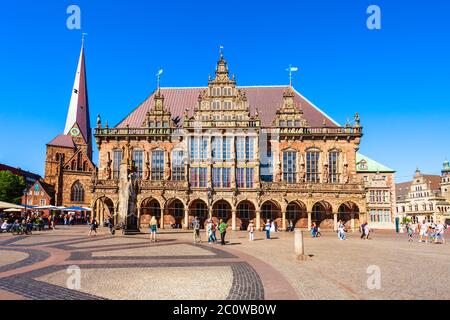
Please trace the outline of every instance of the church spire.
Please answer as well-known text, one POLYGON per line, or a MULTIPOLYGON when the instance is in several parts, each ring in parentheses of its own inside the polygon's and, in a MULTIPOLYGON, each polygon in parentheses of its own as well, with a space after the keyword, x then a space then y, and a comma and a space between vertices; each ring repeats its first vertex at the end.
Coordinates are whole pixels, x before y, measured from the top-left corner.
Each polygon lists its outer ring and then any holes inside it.
POLYGON ((77 133, 81 134, 82 138, 88 146, 88 149, 91 149, 91 133, 87 85, 84 49, 84 34, 83 34, 81 50, 76 74, 69 107, 64 134, 67 135, 77 136, 77 133))

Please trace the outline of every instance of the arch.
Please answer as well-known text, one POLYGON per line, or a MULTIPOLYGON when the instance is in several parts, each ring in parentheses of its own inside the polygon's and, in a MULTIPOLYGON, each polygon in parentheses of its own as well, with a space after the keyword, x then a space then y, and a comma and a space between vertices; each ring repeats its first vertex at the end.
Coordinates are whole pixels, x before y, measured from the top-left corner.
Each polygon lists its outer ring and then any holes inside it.
POLYGON ((164 215, 164 220, 165 224, 170 224, 173 228, 177 229, 181 229, 184 223, 185 217, 185 207, 182 201, 176 198, 169 200, 166 205, 166 211, 164 215))
POLYGON ((322 200, 322 201, 317 202, 313 205, 312 209, 311 218, 312 223, 314 223, 318 226, 323 229, 334 229, 334 219, 332 216, 332 208, 331 204, 327 202, 322 200))
POLYGON ((149 224, 152 217, 156 217, 157 221, 158 221, 158 225, 160 225, 161 219, 161 207, 160 203, 157 199, 153 198, 146 198, 141 202, 140 213, 139 223, 143 228, 148 227, 149 224))
POLYGON ((242 200, 237 206, 236 211, 236 227, 241 230, 247 230, 250 221, 253 221, 256 225, 256 208, 254 204, 250 201, 246 200, 242 200))
POLYGON ((85 198, 85 193, 84 186, 78 181, 77 181, 72 185, 71 190, 71 202, 79 203, 83 203, 85 198))
POLYGON ((344 223, 347 228, 351 228, 351 223, 352 217, 354 220, 354 225, 355 227, 359 227, 360 223, 359 213, 359 209, 358 205, 351 201, 348 201, 341 204, 338 209, 338 220, 340 220, 344 223))
POLYGON ((308 221, 307 208, 305 204, 303 202, 299 201, 292 201, 287 205, 286 212, 286 216, 287 226, 291 225, 290 224, 290 221, 292 221, 292 225, 296 228, 308 228, 308 221))
POLYGON ((275 224, 279 227, 281 227, 282 223, 281 208, 280 204, 273 200, 268 200, 261 205, 261 214, 262 224, 260 225, 264 225, 268 219, 275 222, 275 224))
POLYGON ((212 212, 213 212, 212 216, 214 220, 220 221, 222 218, 227 224, 231 225, 232 221, 231 222, 232 216, 232 207, 228 201, 222 199, 215 202, 212 208, 212 212))
POLYGON ((194 218, 194 217, 198 217, 201 226, 203 227, 209 217, 209 211, 206 202, 200 199, 195 199, 197 200, 193 200, 189 206, 189 223, 191 223, 194 218))
POLYGON ((115 213, 115 209, 114 202, 109 198, 105 196, 103 196, 98 198, 94 201, 92 216, 90 220, 92 221, 92 218, 96 218, 98 223, 102 226, 107 219, 112 219, 113 224, 117 224, 117 216, 115 213))

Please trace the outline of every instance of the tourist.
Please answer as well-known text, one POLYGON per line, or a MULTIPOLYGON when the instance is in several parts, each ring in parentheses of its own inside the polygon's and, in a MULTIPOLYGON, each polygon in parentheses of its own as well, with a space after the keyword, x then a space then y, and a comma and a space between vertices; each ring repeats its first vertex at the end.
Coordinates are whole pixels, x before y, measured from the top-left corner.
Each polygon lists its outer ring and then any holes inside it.
POLYGON ((228 226, 221 218, 218 229, 221 235, 221 245, 225 245, 226 243, 225 241, 226 233, 228 226))
POLYGON ((365 232, 365 228, 367 224, 366 222, 363 222, 360 227, 361 236, 360 239, 365 239, 366 236, 365 232))
POLYGON ((151 241, 156 243, 157 241, 157 230, 158 224, 155 216, 154 215, 151 219, 150 223, 151 241))
POLYGON ((444 224, 439 221, 438 225, 436 227, 436 234, 435 241, 436 245, 438 243, 438 239, 440 239, 441 243, 440 241, 441 244, 445 244, 444 234, 445 228, 444 224))
POLYGON ((428 242, 428 231, 429 227, 425 220, 423 220, 423 222, 418 225, 420 236, 419 242, 428 242), (422 240, 425 238, 425 241, 422 240))
POLYGON ((68 221, 69 229, 74 223, 74 217, 75 216, 71 215, 69 217, 69 223, 68 221))
POLYGON ((271 239, 270 235, 271 231, 271 223, 269 219, 268 219, 266 224, 265 227, 266 235, 266 239, 269 240, 271 239))
POLYGON ((10 225, 6 219, 5 222, 4 220, 1 226, 1 230, 2 234, 4 232, 9 232, 9 231, 11 227, 11 223, 10 225))
POLYGON ((290 232, 294 232, 294 228, 293 221, 291 220, 289 220, 289 230, 290 232))
POLYGON ((254 241, 254 235, 255 227, 253 221, 250 221, 250 222, 247 229, 249 233, 249 241, 254 241))
POLYGON ((207 223, 207 229, 208 239, 208 243, 214 243, 213 236, 213 228, 214 224, 213 219, 209 219, 207 223))
POLYGON ((409 222, 406 227, 407 231, 408 238, 408 242, 413 242, 413 228, 411 222, 409 222))
POLYGON ((339 240, 345 240, 347 239, 346 234, 345 226, 343 222, 341 221, 339 221, 338 224, 338 236, 339 240))
POLYGON ((90 225, 90 229, 89 236, 91 236, 93 231, 95 232, 94 237, 97 233, 98 223, 96 219, 95 217, 90 225))
POLYGON ((64 224, 66 227, 67 229, 68 225, 68 218, 66 214, 64 217, 64 224))
POLYGON ((370 240, 370 236, 371 230, 369 224, 370 223, 366 223, 364 228, 365 238, 366 240, 370 240))
POLYGON ((317 229, 316 228, 316 224, 313 222, 310 229, 311 235, 314 239, 316 236, 317 229))
POLYGON ((192 223, 194 232, 194 244, 195 244, 199 242, 201 243, 200 227, 200 223, 197 217, 195 217, 192 223))

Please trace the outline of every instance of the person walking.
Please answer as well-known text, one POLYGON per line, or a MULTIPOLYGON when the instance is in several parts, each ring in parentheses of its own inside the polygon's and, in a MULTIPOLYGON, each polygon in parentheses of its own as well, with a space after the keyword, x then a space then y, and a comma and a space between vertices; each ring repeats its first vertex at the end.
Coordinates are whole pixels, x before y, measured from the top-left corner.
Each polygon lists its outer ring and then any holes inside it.
POLYGON ((208 243, 212 243, 216 242, 214 240, 213 233, 214 223, 213 219, 209 219, 207 225, 208 239, 208 243))
POLYGON ((364 229, 365 234, 365 238, 366 240, 370 240, 370 234, 371 230, 368 223, 366 223, 364 229))
POLYGON ((90 229, 89 236, 91 236, 93 231, 95 232, 94 237, 97 233, 98 223, 96 219, 97 218, 94 218, 90 226, 90 229))
POLYGON ((365 239, 365 228, 367 223, 365 222, 363 222, 360 227, 361 237, 359 238, 364 239, 365 239))
POLYGON ((436 245, 438 243, 438 239, 440 239, 440 243, 443 244, 445 244, 445 240, 444 236, 445 228, 444 224, 439 221, 436 227, 436 234, 435 241, 436 245))
POLYGON ((198 219, 198 217, 195 217, 192 223, 193 227, 194 235, 194 244, 201 243, 200 227, 200 223, 198 219))
POLYGON ((419 228, 420 235, 419 242, 428 242, 428 229, 429 227, 425 220, 423 220, 423 222, 419 224, 418 228, 419 228), (426 239, 423 241, 424 237, 426 239))
POLYGON ((218 229, 221 235, 221 245, 225 245, 226 244, 225 239, 228 226, 221 218, 218 229))
POLYGON ((265 226, 266 236, 266 240, 270 240, 271 238, 270 239, 271 228, 271 224, 270 219, 268 219, 265 226))
POLYGON ((69 228, 74 224, 74 216, 72 215, 69 216, 68 224, 69 228))
POLYGON ((413 228, 411 222, 409 222, 406 227, 407 231, 408 238, 408 242, 413 242, 413 228))
POLYGON ((157 241, 157 234, 158 224, 157 220, 155 216, 154 215, 151 219, 150 223, 151 241, 156 243, 157 241))
POLYGON ((247 229, 249 233, 249 241, 254 241, 254 235, 255 227, 252 220, 251 222, 250 220, 249 226, 248 224, 248 229, 247 229))

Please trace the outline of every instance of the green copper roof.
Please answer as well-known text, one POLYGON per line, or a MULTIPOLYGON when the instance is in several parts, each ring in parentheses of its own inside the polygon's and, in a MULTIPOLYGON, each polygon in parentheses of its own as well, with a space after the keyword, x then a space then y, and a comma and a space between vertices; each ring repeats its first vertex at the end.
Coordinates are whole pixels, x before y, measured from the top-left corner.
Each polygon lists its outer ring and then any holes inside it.
POLYGON ((450 162, 447 160, 446 160, 443 165, 443 170, 441 171, 446 172, 450 171, 450 162))
POLYGON ((356 156, 356 165, 357 173, 365 173, 363 172, 372 173, 378 173, 376 172, 385 173, 395 173, 395 170, 389 168, 364 155, 357 153, 356 156))

